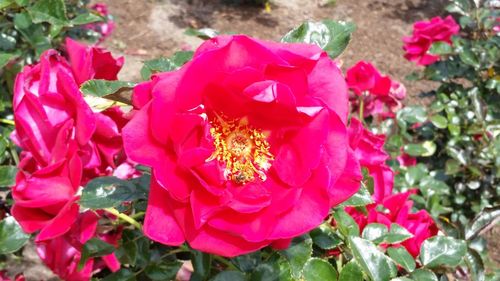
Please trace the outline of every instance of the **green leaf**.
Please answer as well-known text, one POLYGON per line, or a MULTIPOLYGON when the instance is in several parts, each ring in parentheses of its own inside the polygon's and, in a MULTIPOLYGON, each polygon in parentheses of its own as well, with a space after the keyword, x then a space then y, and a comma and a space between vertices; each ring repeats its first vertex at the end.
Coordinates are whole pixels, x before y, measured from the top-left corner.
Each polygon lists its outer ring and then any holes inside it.
POLYGON ((31 16, 34 23, 48 22, 53 25, 61 25, 63 26, 68 24, 68 20, 66 14, 66 8, 64 0, 37 0, 35 4, 27 9, 31 16))
POLYGON ((246 276, 241 272, 237 271, 223 271, 216 275, 211 281, 244 281, 246 280, 246 276))
POLYGON ((419 163, 419 164, 407 168, 407 173, 404 175, 405 179, 409 186, 413 186, 415 185, 423 179, 429 173, 427 167, 423 164, 419 163))
POLYGON ((2 68, 10 61, 19 56, 17 54, 9 53, 0 53, 0 68, 2 68))
POLYGON ((17 41, 16 38, 10 35, 8 35, 4 33, 0 33, 0 50, 3 51, 12 51, 16 49, 16 45, 17 41))
POLYGON ((460 163, 456 160, 452 159, 448 159, 445 163, 445 171, 446 175, 453 175, 459 172, 461 168, 461 167, 460 163))
POLYGON ((413 280, 422 281, 438 281, 438 279, 436 275, 433 272, 426 269, 418 269, 413 272, 410 275, 413 280))
POLYGON ((288 249, 280 251, 280 254, 288 260, 290 264, 293 277, 296 278, 300 278, 303 268, 306 263, 310 258, 312 254, 312 239, 308 235, 304 235, 294 239, 288 249))
POLYGON ((118 259, 119 259, 122 264, 128 264, 134 266, 136 263, 137 258, 138 254, 138 249, 137 244, 133 241, 129 241, 125 243, 122 246, 116 250, 116 254, 118 259))
POLYGON ((191 263, 192 261, 194 271, 192 275, 195 276, 190 280, 206 280, 209 275, 211 270, 212 256, 209 254, 201 252, 196 250, 192 250, 191 253, 191 263))
POLYGON ((342 235, 346 236, 344 237, 351 236, 359 236, 360 232, 358 224, 355 222, 353 218, 342 209, 336 209, 333 215, 333 216, 342 235))
POLYGON ((476 250, 469 248, 465 260, 470 272, 472 275, 472 280, 479 281, 484 281, 486 277, 485 276, 485 266, 483 260, 481 256, 476 250))
POLYGON ((448 121, 444 116, 440 115, 434 115, 430 117, 430 122, 431 120, 432 124, 438 128, 443 129, 447 128, 448 125, 448 121))
POLYGON ((116 81, 111 81, 99 79, 89 80, 82 84, 80 88, 83 94, 88 96, 103 97, 109 95, 114 94, 120 91, 133 88, 136 84, 132 82, 119 81, 115 80, 116 81))
POLYGON ((11 216, 9 216, 0 221, 0 253, 1 255, 10 253, 14 252, 18 250, 25 245, 28 240, 30 236, 24 233, 15 218, 11 216))
POLYGON ((387 227, 385 225, 378 223, 373 223, 366 225, 366 226, 363 230, 362 234, 362 238, 372 241, 373 241, 384 236, 388 231, 387 227))
POLYGON ((14 166, 9 166, 4 165, 0 166, 0 187, 10 187, 14 185, 15 183, 15 179, 18 169, 14 166))
POLYGON ((451 267, 455 267, 459 264, 466 253, 467 246, 465 241, 443 236, 435 236, 424 241, 421 247, 420 255, 420 259, 422 263, 425 267, 431 268, 443 265, 447 265, 451 267))
POLYGON ((84 14, 80 14, 71 20, 70 23, 72 25, 83 25, 96 22, 101 22, 105 20, 104 18, 100 16, 93 13, 82 13, 84 14))
POLYGON ((326 20, 321 22, 306 22, 289 32, 282 38, 282 42, 296 43, 297 42, 303 43, 316 44, 328 53, 331 58, 336 58, 345 50, 351 39, 351 34, 357 29, 354 23, 339 21, 326 20))
POLYGON ((14 2, 14 0, 0 0, 0 9, 3 9, 13 4, 14 2))
POLYGON ((232 263, 236 265, 241 271, 245 272, 249 272, 253 270, 261 261, 261 253, 260 251, 256 251, 254 252, 249 254, 238 256, 232 259, 232 263))
POLYGON ((435 153, 436 149, 437 148, 435 143, 431 141, 426 141, 422 143, 418 143, 406 144, 404 147, 404 151, 408 154, 415 157, 419 156, 426 157, 431 156, 435 153))
POLYGON ((116 207, 125 201, 132 201, 138 199, 145 199, 145 194, 136 188, 135 185, 128 181, 122 180, 115 177, 99 177, 90 181, 83 190, 80 200, 80 205, 87 208, 94 209, 100 209, 116 207))
POLYGON ((382 243, 382 242, 390 244, 397 244, 402 242, 413 237, 413 234, 412 234, 405 228, 395 223, 391 223, 390 229, 388 233, 384 235, 380 238, 374 241, 376 243, 382 243))
POLYGON ((363 275, 362 270, 358 264, 354 261, 350 261, 343 267, 339 275, 339 277, 338 281, 363 281, 363 275))
POLYGON ((176 261, 168 263, 156 264, 155 264, 148 266, 145 270, 146 275, 152 280, 161 280, 159 281, 167 280, 171 280, 175 279, 175 277, 182 265, 182 262, 176 261))
POLYGON ((135 281, 136 279, 136 275, 128 269, 122 268, 122 269, 116 272, 106 276, 106 277, 101 280, 103 281, 135 281))
POLYGON ((204 40, 207 40, 215 37, 219 35, 220 33, 217 31, 213 29, 207 28, 197 29, 189 28, 183 33, 190 36, 194 36, 204 40))
POLYGON ((336 248, 342 241, 335 233, 332 228, 328 223, 323 223, 323 224, 311 231, 310 234, 314 244, 315 245, 324 250, 328 250, 336 248))
POLYGON ((405 277, 396 277, 398 278, 394 278, 389 281, 413 281, 415 280, 405 277))
POLYGON ((411 272, 416 269, 416 264, 414 259, 412 255, 403 247, 401 247, 393 248, 392 247, 387 249, 387 252, 392 259, 399 265, 404 268, 407 272, 411 272))
POLYGON ((78 265, 79 271, 83 268, 86 262, 91 258, 99 257, 109 255, 115 251, 115 247, 110 244, 105 242, 98 238, 92 238, 86 242, 83 246, 81 253, 81 258, 78 265))
POLYGON ((374 202, 372 198, 370 193, 366 187, 365 184, 362 183, 360 188, 357 193, 352 196, 346 201, 341 204, 341 206, 357 206, 355 207, 365 206, 374 202))
POLYGON ((370 241, 357 237, 350 236, 348 239, 351 250, 353 255, 356 260, 361 266, 364 272, 369 276, 371 280, 376 281, 386 281, 396 276, 397 272, 396 265, 370 241))
POLYGON ((470 241, 476 238, 482 230, 488 227, 497 223, 500 218, 500 206, 490 208, 486 208, 477 215, 469 224, 466 228, 465 233, 465 239, 470 241))
POLYGON ((275 281, 280 280, 280 268, 278 264, 276 263, 263 263, 258 266, 252 273, 250 277, 249 281, 275 281))
POLYGON ((144 64, 140 71, 141 75, 144 80, 148 80, 154 74, 159 72, 163 72, 172 71, 178 69, 188 61, 192 59, 193 52, 189 51, 181 51, 183 52, 178 52, 174 54, 171 58, 164 58, 164 57, 147 61, 144 64))
POLYGON ((311 258, 305 265, 303 271, 303 281, 316 281, 320 280, 329 281, 334 281, 338 279, 338 274, 335 268, 331 264, 324 260, 317 258, 311 258))
POLYGON ((442 41, 437 41, 439 42, 434 42, 431 46, 428 52, 429 53, 435 55, 444 55, 453 53, 453 49, 450 44, 447 43, 442 41))
POLYGON ((425 109, 421 106, 407 106, 397 112, 396 116, 398 120, 401 120, 412 124, 417 123, 422 123, 426 121, 427 119, 427 113, 425 109))

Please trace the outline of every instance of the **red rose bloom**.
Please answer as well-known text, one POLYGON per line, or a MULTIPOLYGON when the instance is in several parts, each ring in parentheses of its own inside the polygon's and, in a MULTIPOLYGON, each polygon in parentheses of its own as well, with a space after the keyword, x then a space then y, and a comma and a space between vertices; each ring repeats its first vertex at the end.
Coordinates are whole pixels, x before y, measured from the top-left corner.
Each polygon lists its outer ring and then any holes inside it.
POLYGON ((391 79, 387 76, 382 76, 378 70, 370 63, 365 61, 360 61, 354 66, 347 70, 346 79, 348 87, 353 90, 356 95, 362 95, 364 91, 374 95, 382 95, 380 96, 388 95, 391 87, 391 79))
MULTIPOLYGON (((13 106, 16 129, 12 137, 16 144, 24 149, 15 186, 11 189, 15 202, 11 211, 25 231, 31 233, 41 230, 36 241, 51 239, 67 232, 76 219, 79 211, 77 203, 80 186, 84 186, 89 179, 101 175, 111 175, 118 164, 125 162, 122 145, 120 128, 123 127, 123 114, 118 114, 119 110, 114 108, 96 113, 88 106, 79 90, 76 75, 82 80, 103 77, 100 73, 106 72, 109 78, 115 77, 119 67, 113 74, 107 66, 103 71, 97 62, 88 67, 72 68, 70 64, 53 49, 43 53, 38 64, 26 67, 18 75, 15 82, 13 106)), ((98 54, 93 49, 68 40, 72 45, 73 58, 72 62, 76 60, 76 53, 80 52, 83 58, 91 59, 90 53, 98 54)), ((109 60, 109 54, 104 56, 103 60, 109 60)))
POLYGON ((106 19, 106 21, 104 22, 100 22, 88 24, 85 27, 86 29, 93 30, 101 34, 101 39, 100 37, 99 42, 101 42, 105 39, 110 36, 115 28, 115 24, 111 15, 109 14, 107 5, 104 3, 95 3, 90 9, 94 10, 100 15, 106 19))
POLYGON ((97 233, 97 228, 99 216, 92 211, 88 211, 79 215, 78 219, 68 232, 63 235, 51 240, 36 243, 38 253, 43 262, 57 275, 64 280, 79 281, 87 281, 91 279, 92 274, 106 267, 115 272, 120 269, 120 264, 114 253, 98 258, 92 258, 86 261, 82 269, 78 270, 78 264, 80 261, 82 248, 85 243, 93 237, 97 237, 106 242, 117 246, 117 242, 121 235, 121 231, 114 233, 97 233))
POLYGON ((415 62, 419 65, 429 65, 439 60, 439 56, 430 54, 428 52, 432 44, 436 42, 445 42, 451 45, 451 37, 459 33, 460 27, 450 15, 444 19, 440 17, 435 17, 428 21, 419 21, 413 24, 413 36, 403 38, 404 44, 404 50, 406 51, 405 58, 415 62))
POLYGON ((153 240, 169 245, 178 245, 186 241, 195 249, 224 256, 234 256, 251 252, 273 243, 279 247, 286 245, 289 240, 311 230, 323 221, 331 207, 343 202, 358 190, 361 177, 359 165, 350 149, 346 126, 348 110, 347 87, 339 69, 324 51, 313 45, 266 42, 239 35, 217 37, 207 41, 197 50, 192 60, 178 70, 157 75, 152 80, 136 87, 132 101, 140 109, 124 129, 124 143, 127 154, 134 161, 152 167, 153 176, 144 227, 145 234, 153 240))
POLYGON ((373 199, 377 202, 381 202, 386 197, 392 193, 394 182, 394 173, 391 168, 387 165, 385 163, 389 156, 384 150, 385 136, 383 135, 376 135, 365 129, 360 121, 352 117, 349 129, 350 143, 355 155, 361 166, 367 168, 374 181, 374 190, 373 199))
POLYGON ((380 223, 390 227, 391 223, 395 223, 407 229, 414 236, 402 242, 401 245, 406 248, 413 257, 417 257, 420 252, 420 246, 425 240, 438 234, 438 229, 435 223, 429 214, 425 210, 421 210, 415 213, 411 212, 413 201, 408 199, 411 194, 416 193, 416 189, 408 192, 395 194, 387 197, 379 204, 372 204, 367 206, 368 216, 352 207, 346 208, 346 211, 352 216, 359 226, 361 232, 367 224, 374 223, 380 223))

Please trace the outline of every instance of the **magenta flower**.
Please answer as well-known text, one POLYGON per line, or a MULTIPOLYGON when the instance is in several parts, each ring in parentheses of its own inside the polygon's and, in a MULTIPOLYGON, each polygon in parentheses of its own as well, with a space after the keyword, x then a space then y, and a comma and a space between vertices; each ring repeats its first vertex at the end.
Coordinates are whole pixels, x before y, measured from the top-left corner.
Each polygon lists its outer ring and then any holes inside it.
POLYGON ((195 249, 224 256, 235 256, 254 251, 268 245, 283 247, 294 237, 310 231, 324 220, 331 208, 346 200, 358 190, 361 177, 359 165, 350 148, 347 130, 348 99, 345 81, 339 69, 324 51, 314 45, 266 42, 239 35, 217 37, 207 41, 199 47, 192 60, 178 70, 157 75, 149 82, 141 84, 135 88, 133 102, 140 109, 124 129, 124 142, 127 155, 136 162, 152 167, 153 176, 144 227, 145 234, 151 239, 167 245, 179 245, 186 241, 195 249))
POLYGON ((404 44, 404 49, 406 52, 405 57, 407 60, 415 62, 419 65, 428 65, 440 60, 438 55, 429 54, 428 51, 433 43, 438 42, 444 42, 451 45, 451 37, 459 33, 460 27, 450 15, 444 19, 440 17, 435 17, 428 21, 419 21, 413 24, 413 36, 403 38, 404 44))

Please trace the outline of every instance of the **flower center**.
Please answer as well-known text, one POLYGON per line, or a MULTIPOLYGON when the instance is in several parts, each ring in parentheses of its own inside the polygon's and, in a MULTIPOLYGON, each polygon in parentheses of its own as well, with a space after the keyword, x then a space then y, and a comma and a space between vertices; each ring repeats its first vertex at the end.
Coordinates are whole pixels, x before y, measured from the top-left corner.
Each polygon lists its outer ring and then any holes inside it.
POLYGON ((215 151, 206 161, 211 161, 215 159, 225 164, 225 174, 226 178, 232 180, 238 184, 244 184, 255 180, 256 175, 260 180, 265 181, 267 177, 265 173, 271 166, 270 162, 274 159, 273 155, 269 152, 270 146, 266 139, 266 135, 263 132, 248 125, 248 120, 244 118, 237 120, 228 120, 218 115, 216 115, 211 124, 210 132, 214 140, 215 151))

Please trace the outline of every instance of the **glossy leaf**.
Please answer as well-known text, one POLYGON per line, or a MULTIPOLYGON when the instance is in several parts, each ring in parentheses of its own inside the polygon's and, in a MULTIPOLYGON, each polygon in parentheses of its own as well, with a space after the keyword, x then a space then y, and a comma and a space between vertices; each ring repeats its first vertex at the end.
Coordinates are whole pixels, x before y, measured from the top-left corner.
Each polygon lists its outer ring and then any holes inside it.
POLYGON ((344 237, 351 236, 359 236, 360 234, 360 230, 358 225, 350 215, 346 213, 343 209, 336 209, 333 215, 334 218, 336 222, 336 224, 340 231, 342 235, 346 236, 344 237))
POLYGON ((434 115, 430 117, 430 122, 431 120, 432 124, 438 128, 443 129, 447 128, 448 124, 448 120, 443 116, 439 115, 434 115))
POLYGON ((219 35, 220 33, 217 31, 213 29, 208 28, 196 29, 190 28, 185 31, 186 36, 187 35, 194 36, 204 40, 207 40, 215 37, 219 35))
POLYGON ((475 217, 469 224, 466 228, 465 233, 465 238, 468 240, 472 240, 476 238, 482 230, 483 230, 499 221, 500 217, 500 206, 496 206, 498 207, 486 208, 475 217))
POLYGON ((136 84, 132 82, 116 81, 111 81, 99 79, 89 80, 81 85, 81 90, 84 95, 92 96, 97 97, 103 97, 120 92, 120 91, 129 89, 133 88, 136 84))
POLYGON ((6 254, 14 252, 18 250, 25 245, 28 240, 30 236, 24 233, 21 228, 17 221, 11 216, 9 216, 0 221, 0 254, 6 254))
POLYGON ((179 260, 175 262, 165 263, 159 264, 155 264, 148 266, 145 270, 146 275, 152 280, 160 280, 158 281, 167 280, 171 280, 175 279, 175 277, 180 268, 181 268, 182 264, 179 260))
POLYGON ((83 190, 80 200, 80 205, 87 208, 94 209, 101 209, 115 207, 126 201, 132 201, 141 198, 145 199, 145 194, 136 188, 135 185, 128 181, 122 180, 115 177, 99 177, 101 178, 96 178, 90 181, 83 190))
POLYGON ((324 223, 317 228, 311 231, 310 235, 313 241, 314 245, 322 249, 327 250, 333 249, 339 245, 342 241, 338 235, 333 231, 332 226, 327 223, 324 223))
POLYGON ((341 272, 340 272, 338 281, 363 281, 363 274, 362 270, 358 264, 354 261, 350 261, 343 267, 342 268, 341 272))
POLYGON ((118 271, 109 275, 102 279, 102 281, 134 281, 136 280, 136 276, 133 272, 128 269, 124 268, 123 268, 118 271))
POLYGON ((371 223, 367 225, 366 225, 362 233, 362 238, 372 241, 373 241, 384 236, 388 231, 387 227, 383 224, 377 223, 371 223))
POLYGON ((209 276, 211 269, 212 258, 210 254, 209 254, 194 250, 192 250, 191 253, 191 259, 194 271, 193 274, 192 280, 205 280, 209 276))
POLYGON ((465 255, 467 248, 465 241, 443 236, 435 236, 424 241, 421 247, 420 255, 420 259, 423 265, 430 268, 445 265, 453 267, 457 266, 465 255))
POLYGON ((211 281, 244 281, 246 280, 246 276, 241 272, 237 271, 223 271, 216 275, 211 281))
POLYGON ((346 201, 341 204, 341 206, 354 206, 358 207, 361 206, 365 206, 374 202, 370 193, 364 184, 361 184, 361 186, 357 193, 356 193, 352 196, 346 201))
POLYGON ((66 13, 66 8, 64 0, 37 0, 34 5, 28 8, 30 14, 34 23, 48 22, 53 25, 65 25, 68 23, 66 13))
POLYGON ((442 41, 437 41, 439 42, 434 42, 431 46, 428 52, 431 54, 440 55, 444 55, 449 54, 453 52, 453 50, 450 44, 447 43, 442 41))
POLYGON ((250 276, 249 281, 273 281, 280 280, 280 268, 278 264, 276 263, 265 263, 261 264, 254 270, 250 276))
POLYGON ((307 235, 305 235, 294 239, 288 249, 280 251, 280 254, 284 256, 286 260, 288 260, 290 264, 291 268, 292 274, 295 278, 300 278, 303 268, 306 263, 310 258, 312 254, 312 239, 307 235))
POLYGON ((319 280, 330 281, 334 281, 338 279, 338 274, 335 268, 331 264, 324 260, 317 258, 311 258, 305 265, 303 271, 303 281, 315 281, 319 280))
POLYGON ((399 265, 404 268, 407 272, 411 272, 416 269, 416 264, 414 259, 408 251, 403 247, 399 247, 395 248, 392 247, 387 249, 387 252, 390 257, 399 265))
POLYGON ((355 24, 346 22, 326 20, 322 22, 307 22, 289 32, 282 38, 282 42, 287 42, 294 43, 298 42, 303 43, 316 44, 328 53, 331 58, 336 58, 345 50, 351 39, 351 34, 355 31, 356 27, 355 24))
POLYGON ((93 13, 83 13, 85 14, 80 14, 71 20, 70 23, 72 25, 82 25, 91 23, 104 21, 104 18, 93 13))
POLYGON ((353 255, 356 260, 360 265, 365 273, 369 276, 371 280, 376 281, 386 281, 396 276, 397 272, 396 265, 370 241, 357 237, 350 236, 348 240, 353 255))
POLYGON ((413 280, 424 281, 438 281, 438 279, 436 275, 431 271, 426 269, 418 269, 413 272, 410 275, 413 280))
POLYGON ((81 270, 87 261, 91 258, 99 257, 108 255, 114 252, 115 248, 114 246, 98 238, 92 238, 85 243, 82 248, 81 254, 81 258, 77 267, 81 270))
POLYGON ((153 74, 160 72, 164 72, 176 70, 192 58, 194 52, 188 51, 176 52, 173 57, 169 58, 164 58, 164 57, 147 61, 144 64, 140 71, 141 75, 144 80, 150 79, 153 74))
POLYGON ((0 168, 0 187, 10 187, 14 185, 15 183, 15 178, 18 170, 17 167, 13 166, 9 166, 1 165, 0 168))

